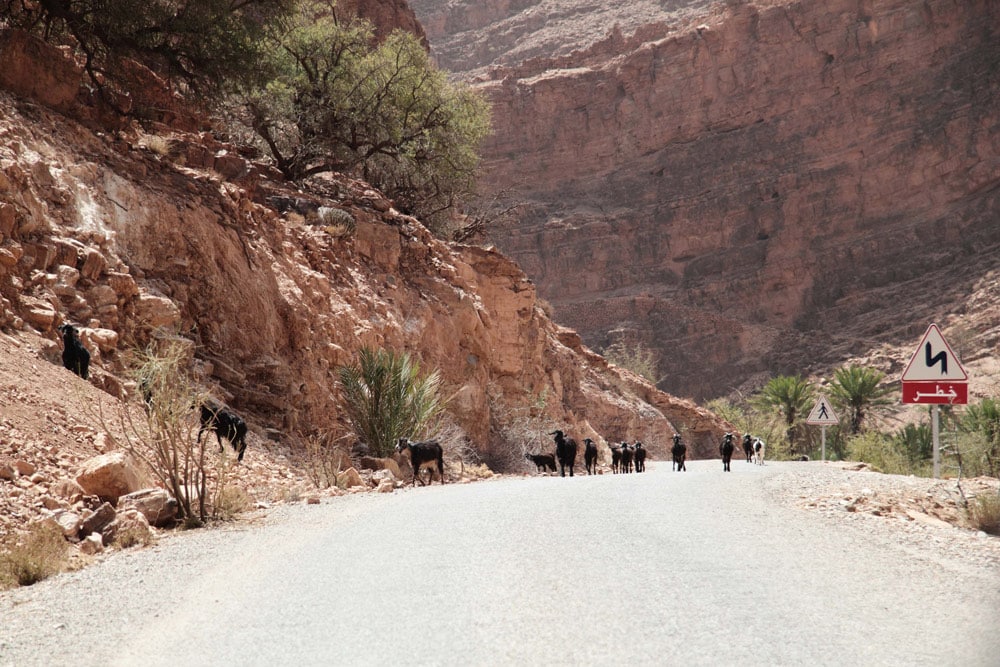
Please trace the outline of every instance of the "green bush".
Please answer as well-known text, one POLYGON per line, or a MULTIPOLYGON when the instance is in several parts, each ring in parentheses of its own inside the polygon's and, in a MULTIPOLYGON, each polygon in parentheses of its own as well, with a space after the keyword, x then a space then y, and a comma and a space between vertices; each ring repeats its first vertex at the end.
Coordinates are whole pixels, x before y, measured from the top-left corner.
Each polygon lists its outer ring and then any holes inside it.
POLYGON ((907 456, 896 445, 890 437, 882 433, 874 431, 869 431, 847 439, 847 456, 849 460, 866 462, 878 471, 890 474, 912 474, 912 468, 907 456))
POLYGON ((444 403, 440 396, 441 377, 437 371, 421 376, 419 363, 411 359, 408 354, 384 350, 375 350, 365 347, 360 350, 358 365, 339 367, 342 406, 357 437, 368 446, 375 456, 387 456, 392 453, 399 439, 418 437, 426 426, 443 411, 444 403))

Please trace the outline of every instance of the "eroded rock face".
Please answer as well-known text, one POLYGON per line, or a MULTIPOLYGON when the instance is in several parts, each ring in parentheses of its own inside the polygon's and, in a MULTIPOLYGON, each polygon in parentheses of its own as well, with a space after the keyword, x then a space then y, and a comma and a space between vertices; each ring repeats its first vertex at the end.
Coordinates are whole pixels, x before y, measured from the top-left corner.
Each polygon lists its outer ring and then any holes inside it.
POLYGON ((588 33, 573 0, 543 3, 413 1, 444 64, 462 72, 493 99, 495 133, 487 146, 487 175, 495 191, 512 187, 527 202, 515 230, 496 241, 524 270, 554 307, 554 318, 579 331, 588 345, 600 350, 619 337, 648 344, 660 352, 664 389, 697 398, 725 393, 761 373, 794 372, 837 363, 879 341, 907 339, 944 314, 968 308, 969 286, 997 268, 1000 98, 995 69, 1000 53, 1000 4, 986 0, 965 2, 763 0, 755 2, 661 3, 659 13, 640 1, 634 23, 594 23, 588 33), (573 16, 571 39, 554 39, 559 12, 573 16))
MULTIPOLYGON (((70 320, 89 330, 93 382, 119 397, 125 394, 116 378, 126 370, 117 348, 123 340, 142 346, 155 335, 187 340, 205 384, 213 386, 252 428, 298 437, 324 429, 343 434, 347 427, 336 400, 336 367, 354 362, 362 345, 410 351, 426 370, 437 369, 455 393, 454 416, 473 447, 489 447, 494 425, 544 396, 542 416, 583 437, 617 430, 621 437, 667 443, 672 432, 686 426, 683 411, 668 417, 648 401, 670 402, 649 387, 621 392, 636 380, 620 381, 607 364, 553 324, 538 306, 534 285, 514 263, 498 252, 443 243, 366 184, 341 177, 319 184, 325 196, 293 192, 267 179, 268 169, 244 160, 245 170, 213 171, 211 155, 238 155, 239 151, 207 135, 175 134, 167 151, 150 150, 145 139, 101 136, 39 106, 35 117, 25 118, 6 93, 0 95, 0 131, 11 140, 0 147, 0 208, 13 211, 0 245, 16 261, 0 265, 0 292, 5 300, 0 327, 33 327, 53 340, 49 360, 59 364, 55 327, 70 320), (322 205, 347 211, 356 223, 354 234, 335 235, 311 218, 322 205), (287 211, 271 202, 294 198, 298 207, 287 211), (195 166, 186 160, 193 154, 205 158, 195 166)), ((102 492, 109 499, 141 487, 102 492)), ((702 420, 692 405, 691 423, 702 420)), ((709 431, 727 428, 719 421, 709 431)))

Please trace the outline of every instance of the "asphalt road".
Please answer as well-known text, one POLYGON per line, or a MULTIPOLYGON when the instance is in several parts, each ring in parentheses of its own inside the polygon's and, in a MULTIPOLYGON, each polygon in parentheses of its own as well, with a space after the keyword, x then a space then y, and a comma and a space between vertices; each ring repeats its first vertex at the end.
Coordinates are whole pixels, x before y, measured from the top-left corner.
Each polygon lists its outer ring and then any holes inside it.
POLYGON ((518 478, 349 497, 279 508, 254 524, 166 539, 158 547, 116 555, 91 568, 0 595, 0 665, 468 665, 1000 665, 1000 583, 993 572, 956 567, 934 554, 918 553, 772 501, 764 490, 767 478, 796 464, 771 463, 761 468, 737 460, 725 475, 719 461, 690 462, 688 473, 674 473, 662 462, 637 475, 518 478))

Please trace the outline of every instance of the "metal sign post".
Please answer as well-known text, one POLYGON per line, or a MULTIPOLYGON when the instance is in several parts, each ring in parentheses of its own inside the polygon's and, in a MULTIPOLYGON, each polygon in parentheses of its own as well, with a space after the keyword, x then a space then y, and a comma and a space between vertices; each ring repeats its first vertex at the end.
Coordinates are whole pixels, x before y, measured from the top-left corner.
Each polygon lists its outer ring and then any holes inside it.
POLYGON ((829 425, 836 425, 840 422, 837 417, 825 396, 821 395, 806 420, 806 424, 817 425, 821 425, 821 458, 825 463, 826 427, 829 425))
POLYGON ((940 478, 939 409, 940 405, 968 404, 968 375, 950 346, 944 338, 936 324, 931 323, 910 360, 901 378, 902 388, 902 404, 927 404, 932 406, 933 477, 940 478))

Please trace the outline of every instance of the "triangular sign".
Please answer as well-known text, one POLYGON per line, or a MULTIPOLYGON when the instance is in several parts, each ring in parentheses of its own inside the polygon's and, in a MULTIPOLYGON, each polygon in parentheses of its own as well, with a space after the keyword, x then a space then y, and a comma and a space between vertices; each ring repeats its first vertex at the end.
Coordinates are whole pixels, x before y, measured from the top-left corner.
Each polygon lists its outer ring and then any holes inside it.
POLYGON ((936 324, 931 324, 909 362, 901 378, 902 381, 965 381, 969 378, 966 372, 959 362, 957 357, 943 337, 936 324))
POLYGON ((837 417, 825 396, 820 397, 813 409, 810 413, 806 421, 807 424, 818 425, 836 425, 840 422, 837 417))

